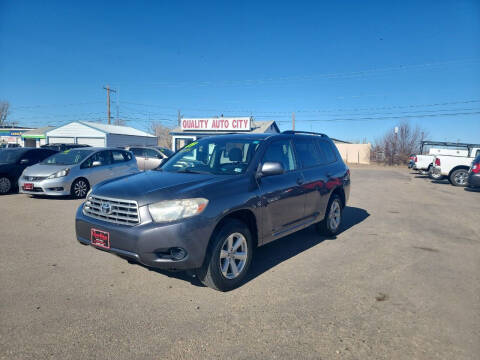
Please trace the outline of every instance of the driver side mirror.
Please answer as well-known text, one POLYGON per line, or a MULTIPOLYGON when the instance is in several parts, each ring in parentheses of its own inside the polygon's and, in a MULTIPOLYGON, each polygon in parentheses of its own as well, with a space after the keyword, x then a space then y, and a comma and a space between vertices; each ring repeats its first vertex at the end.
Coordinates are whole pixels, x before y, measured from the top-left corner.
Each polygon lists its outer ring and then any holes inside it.
POLYGON ((97 167, 102 165, 100 161, 93 161, 91 166, 93 167, 97 167))
POLYGON ((20 162, 20 164, 25 165, 30 163, 30 160, 28 159, 21 159, 20 162))
POLYGON ((260 176, 265 177, 269 176, 280 175, 284 173, 285 171, 283 165, 279 162, 265 162, 262 166, 260 172, 260 176))

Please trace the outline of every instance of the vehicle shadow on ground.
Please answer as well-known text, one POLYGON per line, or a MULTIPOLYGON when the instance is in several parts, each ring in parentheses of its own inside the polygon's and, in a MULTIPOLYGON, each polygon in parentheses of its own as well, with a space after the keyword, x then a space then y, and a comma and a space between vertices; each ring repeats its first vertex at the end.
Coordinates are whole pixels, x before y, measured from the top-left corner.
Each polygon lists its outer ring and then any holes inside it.
MULTIPOLYGON (((328 237, 319 234, 314 226, 309 227, 293 234, 267 244, 256 249, 249 272, 244 284, 252 280, 281 263, 327 240, 335 240, 337 237, 328 237)), ((371 215, 365 210, 360 208, 347 206, 344 210, 343 215, 343 221, 339 235, 352 227, 360 223, 371 215)), ((189 272, 172 272, 155 269, 148 269, 168 276, 187 281, 196 286, 205 286, 189 272)))
POLYGON ((470 192, 475 192, 480 193, 480 187, 474 188, 469 187, 465 187, 464 190, 470 192))
POLYGON ((445 179, 443 180, 431 180, 431 183, 438 184, 442 184, 451 185, 449 181, 447 180, 449 179, 445 179))
POLYGON ((76 199, 69 195, 60 196, 56 196, 38 195, 33 195, 27 194, 31 199, 35 199, 37 200, 41 199, 56 200, 63 200, 61 201, 70 200, 78 200, 80 199, 76 199))

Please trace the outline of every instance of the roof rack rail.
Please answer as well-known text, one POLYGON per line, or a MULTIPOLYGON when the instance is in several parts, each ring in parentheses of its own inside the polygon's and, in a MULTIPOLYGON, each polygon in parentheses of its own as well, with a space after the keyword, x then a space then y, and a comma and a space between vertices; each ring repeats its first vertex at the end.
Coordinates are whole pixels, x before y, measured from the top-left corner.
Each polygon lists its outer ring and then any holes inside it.
POLYGON ((313 132, 305 131, 287 130, 285 131, 283 131, 282 134, 306 134, 317 135, 325 137, 327 137, 327 135, 322 133, 313 132))

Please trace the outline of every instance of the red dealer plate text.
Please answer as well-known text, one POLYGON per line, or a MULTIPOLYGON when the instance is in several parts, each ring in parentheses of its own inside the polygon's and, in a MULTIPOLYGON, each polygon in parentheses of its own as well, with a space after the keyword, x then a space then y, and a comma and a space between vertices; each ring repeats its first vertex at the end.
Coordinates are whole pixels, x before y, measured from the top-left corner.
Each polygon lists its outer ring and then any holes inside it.
POLYGON ((111 248, 110 247, 110 243, 109 232, 104 231, 92 228, 91 231, 91 244, 95 246, 107 249, 111 248))

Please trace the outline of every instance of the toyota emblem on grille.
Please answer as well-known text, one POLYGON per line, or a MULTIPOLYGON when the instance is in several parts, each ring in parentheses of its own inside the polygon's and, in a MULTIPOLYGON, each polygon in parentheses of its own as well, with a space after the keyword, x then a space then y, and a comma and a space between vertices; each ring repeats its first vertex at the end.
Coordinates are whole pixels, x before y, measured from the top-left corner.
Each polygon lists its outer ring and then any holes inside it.
POLYGON ((111 205, 109 202, 102 202, 101 207, 101 212, 107 215, 111 213, 112 210, 111 205))

